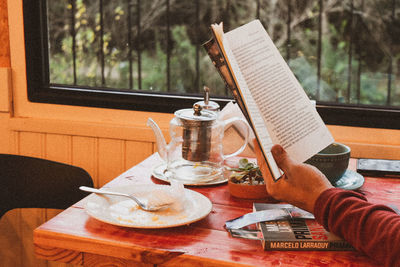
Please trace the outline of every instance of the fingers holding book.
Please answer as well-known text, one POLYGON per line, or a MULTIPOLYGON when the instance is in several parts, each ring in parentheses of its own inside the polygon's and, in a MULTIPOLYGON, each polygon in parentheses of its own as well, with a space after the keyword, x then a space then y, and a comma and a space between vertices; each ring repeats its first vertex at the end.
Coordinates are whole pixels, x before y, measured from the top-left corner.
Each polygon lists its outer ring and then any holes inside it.
POLYGON ((312 166, 307 164, 295 162, 280 145, 274 145, 271 150, 271 151, 278 166, 284 173, 283 178, 276 181, 272 178, 264 158, 261 152, 259 145, 255 141, 255 151, 257 158, 257 163, 262 171, 269 195, 278 200, 287 202, 313 213, 315 202, 321 193, 332 186, 328 180, 319 170, 312 166))

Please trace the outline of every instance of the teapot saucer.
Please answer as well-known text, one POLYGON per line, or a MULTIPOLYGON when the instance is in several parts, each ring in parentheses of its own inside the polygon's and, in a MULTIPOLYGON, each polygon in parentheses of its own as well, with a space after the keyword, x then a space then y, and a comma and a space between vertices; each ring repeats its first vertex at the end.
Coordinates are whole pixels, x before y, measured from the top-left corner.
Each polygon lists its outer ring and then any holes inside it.
MULTIPOLYGON (((194 186, 202 186, 215 185, 222 184, 227 182, 230 172, 229 170, 225 171, 224 176, 222 176, 212 180, 200 181, 182 181, 183 185, 194 186)), ((167 182, 169 183, 171 179, 173 179, 171 174, 166 170, 167 168, 167 163, 163 163, 153 168, 152 173, 153 177, 162 181, 167 182)))

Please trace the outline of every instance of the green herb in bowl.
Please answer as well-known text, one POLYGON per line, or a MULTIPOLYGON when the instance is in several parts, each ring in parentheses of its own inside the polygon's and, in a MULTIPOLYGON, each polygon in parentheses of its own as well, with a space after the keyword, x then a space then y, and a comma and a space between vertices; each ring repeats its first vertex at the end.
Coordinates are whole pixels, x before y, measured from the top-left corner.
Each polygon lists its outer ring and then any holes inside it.
POLYGON ((256 164, 253 163, 248 161, 248 159, 244 158, 239 160, 239 164, 238 168, 231 168, 229 169, 233 172, 232 173, 229 178, 231 182, 238 184, 242 184, 255 185, 264 184, 264 180, 262 176, 262 174, 259 168, 256 164))

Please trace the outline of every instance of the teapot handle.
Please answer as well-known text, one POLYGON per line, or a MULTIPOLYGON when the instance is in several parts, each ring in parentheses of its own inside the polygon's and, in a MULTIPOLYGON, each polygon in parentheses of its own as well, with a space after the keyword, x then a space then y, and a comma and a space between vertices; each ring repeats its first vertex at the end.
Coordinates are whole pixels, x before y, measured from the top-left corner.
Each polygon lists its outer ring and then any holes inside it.
POLYGON ((233 117, 223 121, 224 123, 224 131, 234 124, 234 123, 238 122, 242 123, 245 127, 244 126, 245 132, 243 138, 244 138, 244 142, 242 146, 236 151, 230 154, 224 155, 223 156, 224 160, 230 157, 236 156, 243 152, 247 145, 250 134, 250 127, 246 120, 242 118, 237 117, 233 117))

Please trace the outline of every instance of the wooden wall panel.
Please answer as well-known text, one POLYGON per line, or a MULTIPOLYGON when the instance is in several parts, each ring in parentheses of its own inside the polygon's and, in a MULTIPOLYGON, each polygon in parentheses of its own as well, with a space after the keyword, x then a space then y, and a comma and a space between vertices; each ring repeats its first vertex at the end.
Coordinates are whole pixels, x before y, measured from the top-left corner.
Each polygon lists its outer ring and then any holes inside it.
POLYGON ((10 132, 8 128, 9 115, 6 113, 1 113, 0 111, 0 153, 10 153, 11 145, 11 143, 13 143, 10 132))
POLYGON ((12 99, 12 88, 11 69, 9 68, 4 68, 0 67, 0 112, 9 113, 7 112, 12 112, 12 105, 11 107, 12 99))
POLYGON ((97 170, 98 170, 97 166, 98 158, 98 145, 97 147, 98 138, 77 136, 72 136, 72 159, 71 164, 78 166, 86 170, 92 177, 95 186, 99 185, 98 184, 98 174, 97 170))
POLYGON ((60 162, 68 164, 71 164, 72 150, 72 137, 67 135, 51 134, 46 134, 45 137, 45 142, 44 146, 45 150, 45 158, 51 160, 60 162))
POLYGON ((126 170, 139 163, 149 156, 153 153, 153 143, 147 142, 149 143, 130 141, 126 141, 125 144, 125 152, 126 156, 125 161, 125 170, 126 170))
POLYGON ((0 67, 9 67, 10 65, 10 54, 9 35, 8 21, 7 6, 7 0, 0 0, 0 53, 0 67))
POLYGON ((100 187, 113 179, 123 172, 125 167, 125 149, 123 140, 113 139, 100 138, 98 141, 98 186, 100 187))
POLYGON ((18 144, 17 142, 18 148, 18 154, 27 156, 40 157, 44 157, 44 150, 45 134, 40 133, 26 132, 19 132, 18 135, 18 144))

